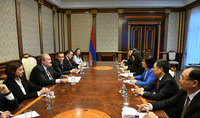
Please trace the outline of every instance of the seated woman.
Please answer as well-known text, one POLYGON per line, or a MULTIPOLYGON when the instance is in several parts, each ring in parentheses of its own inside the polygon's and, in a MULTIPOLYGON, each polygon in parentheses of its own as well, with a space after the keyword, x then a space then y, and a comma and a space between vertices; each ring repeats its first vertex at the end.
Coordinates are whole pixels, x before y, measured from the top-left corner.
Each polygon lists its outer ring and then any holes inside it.
POLYGON ((145 57, 142 62, 142 67, 146 68, 145 69, 143 73, 143 74, 135 76, 136 77, 129 77, 130 79, 134 79, 136 80, 131 80, 131 83, 141 86, 143 86, 148 85, 154 81, 156 77, 153 75, 153 71, 152 71, 154 63, 155 63, 155 61, 153 57, 154 56, 145 56, 145 57), (137 80, 141 80, 142 81, 137 81, 137 80))
POLYGON ((7 79, 4 82, 9 89, 17 99, 18 99, 19 103, 25 100, 25 99, 37 97, 49 91, 48 88, 43 88, 32 83, 28 81, 24 75, 24 72, 22 63, 18 62, 11 62, 7 65, 6 70, 7 79))
MULTIPOLYGON (((142 57, 140 51, 136 50, 138 51, 134 51, 131 55, 131 59, 132 57, 131 61, 132 61, 130 65, 124 66, 122 67, 125 69, 129 70, 130 72, 134 72, 134 76, 139 75, 140 75, 144 72, 144 68, 142 66, 142 57)), ((125 72, 129 72, 127 71, 122 71, 125 72)))
POLYGON ((125 66, 129 65, 132 61, 131 54, 133 53, 133 49, 129 49, 127 55, 127 60, 122 60, 121 65, 120 66, 126 65, 125 66))
POLYGON ((75 51, 75 53, 73 57, 73 61, 77 64, 79 64, 83 63, 83 61, 80 56, 81 56, 81 52, 80 48, 77 48, 75 51))

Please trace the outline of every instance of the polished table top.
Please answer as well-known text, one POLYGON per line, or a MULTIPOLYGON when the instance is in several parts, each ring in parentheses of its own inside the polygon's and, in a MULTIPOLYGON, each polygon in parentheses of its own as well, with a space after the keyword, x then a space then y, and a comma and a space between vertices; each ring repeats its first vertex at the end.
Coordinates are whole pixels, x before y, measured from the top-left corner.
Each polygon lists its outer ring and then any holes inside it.
MULTIPOLYGON (((75 85, 66 84, 64 85, 53 85, 56 98, 52 99, 52 109, 50 110, 46 110, 45 99, 45 97, 41 96, 37 98, 27 100, 21 103, 18 109, 14 111, 11 112, 16 115, 22 113, 27 109, 34 110, 39 113, 41 118, 50 118, 56 116, 56 115, 66 111, 81 108, 85 108, 97 110, 104 112, 112 118, 120 118, 123 105, 123 98, 120 96, 119 91, 121 89, 122 81, 118 81, 118 76, 117 71, 115 68, 114 62, 96 62, 93 66, 88 69, 84 69, 84 75, 76 74, 76 76, 82 76, 82 79, 75 85)), ((132 89, 133 85, 125 85, 128 89, 129 95, 129 99, 130 101, 129 106, 137 109, 136 105, 139 105, 145 102, 141 100, 141 97, 133 95, 131 92, 131 87, 132 89)), ((159 110, 161 111, 155 111, 156 114, 162 117, 167 117, 164 111, 159 110)))

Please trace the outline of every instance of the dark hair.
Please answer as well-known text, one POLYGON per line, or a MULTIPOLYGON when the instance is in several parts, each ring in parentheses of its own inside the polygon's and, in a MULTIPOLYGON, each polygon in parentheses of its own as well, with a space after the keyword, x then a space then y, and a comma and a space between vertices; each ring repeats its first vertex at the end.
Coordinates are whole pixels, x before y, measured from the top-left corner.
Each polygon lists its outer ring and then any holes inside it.
POLYGON ((154 57, 151 55, 146 55, 144 58, 145 61, 148 68, 152 68, 155 62, 154 57))
POLYGON ((40 55, 39 58, 39 63, 41 64, 42 61, 45 61, 45 59, 44 55, 40 55))
POLYGON ((58 52, 57 55, 62 54, 64 54, 64 52, 58 52))
POLYGON ((70 52, 74 52, 70 49, 69 49, 63 54, 66 55, 70 53, 70 52))
POLYGON ((77 48, 74 53, 76 56, 79 56, 80 58, 81 54, 80 55, 77 55, 77 51, 80 50, 81 52, 80 48, 77 48))
POLYGON ((136 65, 140 64, 142 60, 142 57, 140 51, 137 51, 133 52, 131 56, 134 56, 135 58, 136 65))
POLYGON ((21 62, 13 61, 12 61, 9 63, 8 64, 6 67, 6 68, 5 72, 8 78, 8 79, 12 79, 16 76, 15 75, 16 70, 23 64, 21 62))
POLYGON ((200 86, 200 69, 195 69, 193 70, 189 73, 189 78, 193 80, 197 80, 200 86))
POLYGON ((163 70, 166 74, 169 73, 169 64, 167 60, 161 59, 156 61, 157 63, 157 67, 159 68, 163 68, 163 70))

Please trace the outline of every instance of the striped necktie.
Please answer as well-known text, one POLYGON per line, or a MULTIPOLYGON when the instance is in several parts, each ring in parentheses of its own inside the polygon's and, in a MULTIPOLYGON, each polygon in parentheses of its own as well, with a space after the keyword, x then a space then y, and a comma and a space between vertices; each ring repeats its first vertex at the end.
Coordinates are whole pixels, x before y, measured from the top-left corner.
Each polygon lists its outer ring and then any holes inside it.
POLYGON ((50 78, 50 80, 53 80, 53 78, 51 74, 47 68, 47 72, 50 78))
POLYGON ((184 118, 185 114, 186 111, 188 106, 189 106, 190 99, 188 95, 186 97, 185 104, 182 111, 181 116, 181 118, 184 118))
POLYGON ((69 61, 71 60, 68 60, 70 65, 72 66, 71 62, 69 61))

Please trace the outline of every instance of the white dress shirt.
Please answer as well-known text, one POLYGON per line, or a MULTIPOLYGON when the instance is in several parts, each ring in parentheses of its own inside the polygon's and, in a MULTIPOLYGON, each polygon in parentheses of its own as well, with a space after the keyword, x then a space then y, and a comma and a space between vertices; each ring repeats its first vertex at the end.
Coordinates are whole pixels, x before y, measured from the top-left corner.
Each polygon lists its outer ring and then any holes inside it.
POLYGON ((75 55, 73 57, 73 61, 78 64, 79 64, 83 63, 83 59, 82 61, 81 57, 79 57, 75 55))
MULTIPOLYGON (((45 71, 48 76, 49 80, 53 80, 52 79, 49 74, 47 70, 47 67, 43 65, 42 65, 45 71)), ((60 79, 56 79, 55 81, 57 84, 60 83, 60 79)))

